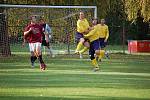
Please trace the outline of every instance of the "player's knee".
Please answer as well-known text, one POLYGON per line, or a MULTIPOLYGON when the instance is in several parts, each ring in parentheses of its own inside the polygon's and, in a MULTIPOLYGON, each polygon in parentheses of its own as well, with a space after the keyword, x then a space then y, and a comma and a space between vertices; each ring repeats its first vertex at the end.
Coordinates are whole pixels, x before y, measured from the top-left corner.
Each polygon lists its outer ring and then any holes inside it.
POLYGON ((80 38, 80 42, 84 43, 85 39, 84 38, 80 38))
POLYGON ((96 50, 95 53, 96 55, 100 55, 100 51, 98 50, 96 50))
POLYGON ((88 47, 89 49, 90 45, 89 42, 84 42, 84 46, 88 47))

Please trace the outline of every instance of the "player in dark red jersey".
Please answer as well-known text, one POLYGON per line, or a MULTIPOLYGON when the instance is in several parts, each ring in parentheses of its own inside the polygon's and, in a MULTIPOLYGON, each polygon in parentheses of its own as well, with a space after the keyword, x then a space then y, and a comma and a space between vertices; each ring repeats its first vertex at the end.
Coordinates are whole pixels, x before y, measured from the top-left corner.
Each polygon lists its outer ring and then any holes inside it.
POLYGON ((32 16, 31 19, 31 23, 26 26, 28 27, 25 27, 24 35, 24 39, 28 39, 27 40, 29 44, 29 48, 31 53, 31 64, 33 68, 34 64, 34 63, 37 58, 38 58, 38 59, 40 63, 40 68, 41 70, 45 70, 46 66, 42 58, 41 46, 42 40, 42 36, 43 28, 39 23, 38 25, 37 17, 39 16, 32 16))

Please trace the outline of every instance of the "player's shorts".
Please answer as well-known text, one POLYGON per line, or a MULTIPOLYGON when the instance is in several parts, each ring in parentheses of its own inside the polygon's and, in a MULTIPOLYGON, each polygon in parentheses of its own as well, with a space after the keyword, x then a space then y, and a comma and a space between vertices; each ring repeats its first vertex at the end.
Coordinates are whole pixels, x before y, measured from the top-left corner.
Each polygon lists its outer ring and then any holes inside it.
POLYGON ((41 43, 39 42, 35 42, 37 43, 29 43, 29 48, 30 52, 39 51, 41 51, 41 43))
POLYGON ((102 48, 106 47, 107 42, 104 42, 105 38, 99 38, 100 46, 100 48, 102 48))
POLYGON ((47 41, 45 40, 42 41, 42 46, 49 46, 49 43, 45 42, 47 41))
POLYGON ((79 42, 81 38, 84 38, 86 43, 88 41, 90 40, 86 39, 85 39, 83 34, 78 32, 76 32, 75 38, 76 42, 79 42))
POLYGON ((99 50, 100 48, 100 43, 99 39, 96 40, 90 43, 90 47, 91 46, 90 48, 92 48, 95 50, 99 50))
POLYGON ((100 43, 99 39, 96 40, 90 43, 89 55, 94 55, 96 50, 99 50, 100 48, 100 43))
POLYGON ((80 38, 84 38, 83 34, 78 32, 76 32, 75 38, 76 42, 79 42, 80 40, 80 38))

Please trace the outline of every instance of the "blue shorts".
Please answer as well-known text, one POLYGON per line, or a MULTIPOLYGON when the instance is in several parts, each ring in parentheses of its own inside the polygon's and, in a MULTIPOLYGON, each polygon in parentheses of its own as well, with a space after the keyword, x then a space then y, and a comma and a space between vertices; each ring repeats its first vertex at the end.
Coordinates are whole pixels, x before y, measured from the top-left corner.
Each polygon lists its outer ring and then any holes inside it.
POLYGON ((90 45, 91 47, 89 48, 93 48, 95 50, 99 50, 100 48, 100 42, 99 39, 96 40, 90 43, 92 44, 90 45))
POLYGON ((104 42, 105 38, 99 38, 100 48, 102 48, 106 47, 106 44, 108 43, 104 42))
POLYGON ((76 42, 79 42, 80 40, 80 38, 84 38, 83 34, 78 32, 76 32, 75 38, 76 42))
POLYGON ((83 34, 78 32, 76 32, 75 41, 78 42, 79 42, 81 38, 84 38, 85 41, 85 42, 89 42, 89 40, 87 39, 85 39, 83 34))
POLYGON ((100 48, 100 43, 99 39, 96 40, 90 43, 89 55, 93 56, 92 55, 94 56, 95 52, 95 50, 99 50, 100 48))

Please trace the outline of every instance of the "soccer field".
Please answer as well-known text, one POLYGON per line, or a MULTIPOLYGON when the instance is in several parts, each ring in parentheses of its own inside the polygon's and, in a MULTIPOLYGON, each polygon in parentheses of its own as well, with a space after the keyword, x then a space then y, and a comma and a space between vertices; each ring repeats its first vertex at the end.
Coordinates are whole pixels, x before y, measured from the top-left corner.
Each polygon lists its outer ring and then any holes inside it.
POLYGON ((88 57, 81 60, 74 56, 65 56, 60 55, 55 58, 51 58, 47 56, 44 57, 44 59, 47 64, 48 69, 45 71, 40 71, 38 63, 36 63, 36 68, 32 69, 29 62, 29 55, 16 55, 8 58, 0 57, 0 100, 150 100, 150 56, 146 55, 133 55, 115 54, 111 54, 111 60, 105 59, 100 63, 101 70, 97 72, 92 72, 92 67, 89 61, 88 57))

